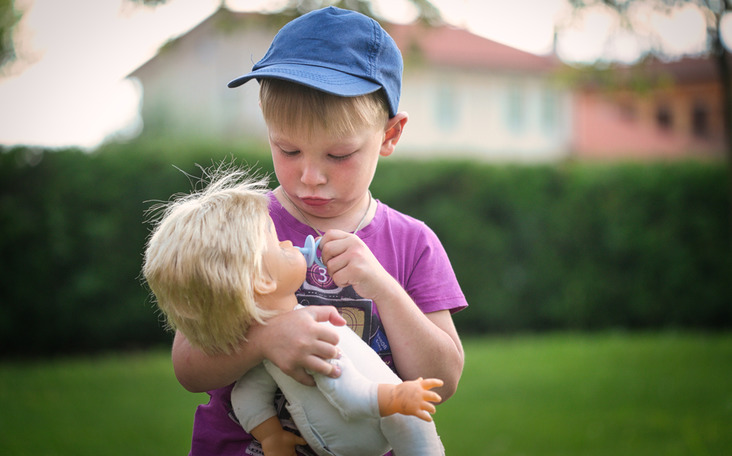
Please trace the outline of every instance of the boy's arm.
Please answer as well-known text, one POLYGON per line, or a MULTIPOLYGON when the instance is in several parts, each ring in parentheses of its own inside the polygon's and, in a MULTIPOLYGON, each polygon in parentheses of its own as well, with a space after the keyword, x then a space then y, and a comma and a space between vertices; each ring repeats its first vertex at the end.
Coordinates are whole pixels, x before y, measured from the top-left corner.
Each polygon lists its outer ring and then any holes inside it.
POLYGON ((444 402, 455 393, 462 373, 464 362, 463 348, 449 311, 445 310, 424 314, 395 280, 391 294, 384 294, 375 300, 391 347, 393 358, 404 380, 416 379, 420 377, 442 379, 445 385, 435 389, 444 402))
POLYGON ((401 377, 407 381, 419 378, 438 378, 444 381, 444 386, 434 389, 445 401, 454 394, 463 370, 464 358, 463 348, 449 310, 443 310, 426 314, 422 312, 409 295, 401 286, 381 265, 361 239, 354 235, 336 230, 329 230, 321 240, 322 257, 334 282, 340 286, 351 285, 360 296, 373 300, 376 305, 390 344, 393 356, 401 377))
POLYGON ((191 345, 182 333, 176 332, 172 352, 172 360, 176 376, 183 387, 192 392, 205 392, 232 384, 253 367, 267 358, 286 373, 302 383, 311 386, 315 384, 312 378, 306 371, 337 377, 339 373, 326 361, 337 354, 338 335, 333 329, 317 322, 329 321, 335 325, 344 325, 345 321, 332 306, 314 306, 281 314, 272 318, 264 325, 252 325, 247 334, 247 341, 242 343, 239 350, 229 355, 207 355, 191 345), (294 326, 299 331, 291 331, 294 326))

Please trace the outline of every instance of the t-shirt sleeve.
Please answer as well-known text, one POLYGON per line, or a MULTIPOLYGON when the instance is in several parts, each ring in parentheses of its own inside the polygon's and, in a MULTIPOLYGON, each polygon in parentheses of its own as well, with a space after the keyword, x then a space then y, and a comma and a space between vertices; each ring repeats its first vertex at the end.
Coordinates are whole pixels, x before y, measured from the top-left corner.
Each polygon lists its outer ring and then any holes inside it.
POLYGON ((414 242, 408 243, 413 252, 405 252, 405 256, 413 256, 413 266, 407 275, 404 288, 424 313, 428 313, 443 310, 448 310, 452 313, 462 310, 468 305, 445 250, 437 236, 429 227, 422 223, 418 234, 413 238, 414 242))

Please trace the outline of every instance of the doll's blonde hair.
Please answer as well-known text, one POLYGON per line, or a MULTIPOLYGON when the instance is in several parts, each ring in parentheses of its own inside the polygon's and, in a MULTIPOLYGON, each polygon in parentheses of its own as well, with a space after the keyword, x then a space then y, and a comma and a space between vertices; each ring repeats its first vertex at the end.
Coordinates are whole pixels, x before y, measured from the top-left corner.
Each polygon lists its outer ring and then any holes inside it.
POLYGON ((264 119, 268 126, 275 125, 294 135, 309 137, 319 130, 325 130, 335 137, 340 138, 355 133, 364 128, 378 127, 383 129, 389 119, 388 105, 382 90, 361 96, 349 97, 337 96, 302 85, 283 80, 266 78, 260 81, 260 102, 264 119))
POLYGON ((265 233, 269 222, 266 178, 256 178, 247 171, 220 168, 212 170, 204 170, 204 179, 210 180, 203 190, 176 197, 161 207, 162 215, 154 225, 144 256, 143 274, 170 329, 180 330, 192 345, 210 354, 233 353, 244 339, 248 328, 255 322, 263 322, 271 313, 257 307, 254 291, 254 278, 262 273, 262 257, 266 242, 265 233))

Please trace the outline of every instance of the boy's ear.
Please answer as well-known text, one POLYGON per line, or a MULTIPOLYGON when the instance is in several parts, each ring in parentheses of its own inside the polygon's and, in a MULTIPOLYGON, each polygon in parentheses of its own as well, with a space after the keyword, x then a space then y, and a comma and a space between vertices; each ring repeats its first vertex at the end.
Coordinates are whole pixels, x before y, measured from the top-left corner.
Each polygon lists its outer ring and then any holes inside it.
POLYGON ((381 146, 380 155, 383 156, 388 156, 392 154, 401 136, 408 119, 408 114, 405 112, 399 112, 387 122, 383 142, 381 146))
POLYGON ((265 272, 254 279, 253 287, 256 294, 262 296, 270 294, 277 290, 277 282, 269 274, 265 272))

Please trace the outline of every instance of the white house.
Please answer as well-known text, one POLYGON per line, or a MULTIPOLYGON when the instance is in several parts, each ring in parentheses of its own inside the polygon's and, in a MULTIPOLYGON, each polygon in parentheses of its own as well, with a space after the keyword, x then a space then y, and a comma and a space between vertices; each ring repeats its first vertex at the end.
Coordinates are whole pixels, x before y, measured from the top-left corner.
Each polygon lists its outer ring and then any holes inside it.
MULTIPOLYGON (((403 53, 405 64, 400 108, 411 116, 398 150, 399 157, 469 157, 503 161, 552 161, 563 158, 569 153, 571 138, 571 94, 557 85, 552 77, 553 71, 560 65, 555 58, 538 56, 503 45, 456 28, 384 24, 403 53)), ((192 30, 163 48, 157 55, 132 73, 130 77, 139 79, 143 89, 142 114, 145 134, 229 141, 266 141, 265 127, 258 109, 258 84, 250 83, 236 89, 226 88, 228 81, 250 70, 252 65, 263 56, 276 32, 287 21, 279 16, 232 12, 221 9, 192 30)))

